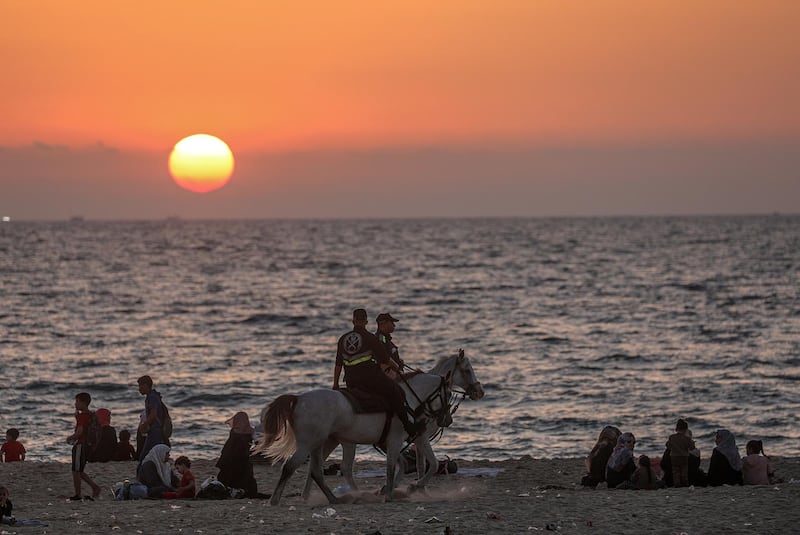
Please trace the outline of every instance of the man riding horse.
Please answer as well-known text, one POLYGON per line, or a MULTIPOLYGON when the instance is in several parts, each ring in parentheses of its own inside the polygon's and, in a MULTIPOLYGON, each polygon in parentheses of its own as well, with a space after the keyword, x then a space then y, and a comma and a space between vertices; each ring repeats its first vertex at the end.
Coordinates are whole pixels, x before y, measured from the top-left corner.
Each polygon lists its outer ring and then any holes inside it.
POLYGON ((376 336, 366 330, 368 320, 366 310, 360 308, 353 311, 353 329, 340 337, 338 343, 333 382, 333 390, 339 390, 339 378, 344 367, 345 381, 348 387, 366 392, 386 400, 394 413, 399 417, 406 432, 411 437, 418 435, 424 428, 424 422, 411 422, 405 405, 405 396, 402 388, 382 371, 381 364, 395 368, 399 372, 397 364, 390 358, 385 349, 376 336))

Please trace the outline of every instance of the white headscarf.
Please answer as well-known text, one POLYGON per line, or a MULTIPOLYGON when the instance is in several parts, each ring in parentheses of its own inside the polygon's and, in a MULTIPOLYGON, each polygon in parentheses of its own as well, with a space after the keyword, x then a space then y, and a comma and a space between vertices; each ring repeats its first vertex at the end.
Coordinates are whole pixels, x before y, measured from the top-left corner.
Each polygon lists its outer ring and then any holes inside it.
POLYGON ((164 485, 168 487, 172 487, 172 472, 170 464, 164 460, 166 456, 170 451, 170 447, 164 444, 157 444, 149 451, 143 460, 142 464, 143 464, 149 461, 154 463, 157 469, 160 478, 164 485))
POLYGON ((620 472, 627 464, 633 460, 633 449, 635 442, 634 434, 627 432, 619 436, 617 440, 617 445, 613 451, 607 463, 607 467, 615 471, 620 472))

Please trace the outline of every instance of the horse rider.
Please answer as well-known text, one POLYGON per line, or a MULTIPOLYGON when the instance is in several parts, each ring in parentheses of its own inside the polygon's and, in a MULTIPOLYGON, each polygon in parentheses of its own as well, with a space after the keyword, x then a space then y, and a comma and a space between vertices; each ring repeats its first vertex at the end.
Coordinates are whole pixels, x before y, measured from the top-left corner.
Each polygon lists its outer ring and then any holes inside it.
MULTIPOLYGON (((395 329, 395 324, 398 320, 389 313, 381 313, 376 317, 377 328, 375 335, 391 359, 396 365, 398 370, 402 371, 405 365, 403 360, 400 358, 398 348, 392 340, 392 334, 395 329)), ((394 367, 390 368, 385 368, 384 371, 391 377, 394 373, 394 367)))
POLYGON ((345 382, 349 388, 356 388, 386 400, 395 414, 399 417, 406 432, 412 437, 418 435, 424 428, 424 422, 411 422, 405 405, 405 396, 402 388, 383 372, 379 363, 397 368, 396 363, 390 359, 384 348, 375 336, 365 329, 368 322, 366 309, 359 308, 353 311, 353 329, 340 337, 338 343, 334 374, 333 389, 339 390, 339 379, 343 367, 345 372, 345 382))

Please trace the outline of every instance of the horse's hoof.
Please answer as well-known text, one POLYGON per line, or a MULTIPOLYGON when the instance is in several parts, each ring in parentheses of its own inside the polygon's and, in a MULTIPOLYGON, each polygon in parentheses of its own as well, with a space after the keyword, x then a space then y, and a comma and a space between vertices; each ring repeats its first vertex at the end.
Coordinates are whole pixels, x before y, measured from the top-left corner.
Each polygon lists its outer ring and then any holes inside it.
POLYGON ((426 488, 424 486, 420 486, 415 484, 411 484, 407 486, 407 491, 409 494, 413 494, 419 492, 425 493, 426 492, 426 488))

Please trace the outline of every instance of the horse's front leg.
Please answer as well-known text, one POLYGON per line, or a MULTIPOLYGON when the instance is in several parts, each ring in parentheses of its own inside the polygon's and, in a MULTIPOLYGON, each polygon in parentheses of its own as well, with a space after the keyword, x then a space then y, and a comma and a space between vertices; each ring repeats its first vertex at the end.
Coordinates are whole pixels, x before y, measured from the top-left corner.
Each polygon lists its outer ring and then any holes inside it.
POLYGON ((385 497, 386 501, 391 501, 395 482, 395 477, 400 450, 403 442, 404 432, 398 431, 397 426, 400 423, 398 418, 394 418, 391 425, 392 426, 386 440, 387 444, 386 455, 386 480, 385 497))
POLYGON ((415 441, 418 476, 415 486, 422 489, 428 481, 436 472, 438 468, 438 463, 427 435, 423 434, 418 437, 415 441), (427 469, 425 468, 427 460, 427 469))

